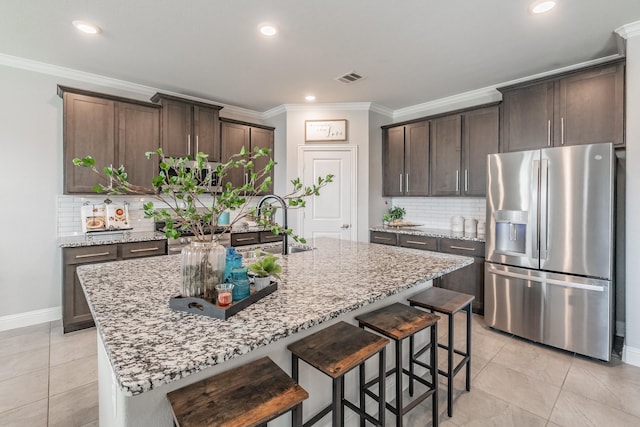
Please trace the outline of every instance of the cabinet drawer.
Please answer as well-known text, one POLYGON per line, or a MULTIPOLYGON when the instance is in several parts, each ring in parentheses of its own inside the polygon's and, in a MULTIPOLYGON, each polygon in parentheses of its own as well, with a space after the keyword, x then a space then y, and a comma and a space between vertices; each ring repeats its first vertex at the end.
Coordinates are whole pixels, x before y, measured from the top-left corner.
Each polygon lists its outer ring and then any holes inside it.
POLYGON ((370 243, 377 243, 389 245, 397 245, 397 235, 394 233, 383 232, 377 231, 371 231, 370 236, 370 243))
POLYGON ((460 255, 484 257, 485 255, 485 243, 481 242, 464 240, 442 238, 440 241, 440 251, 442 252, 460 255))
POLYGON ((238 246, 258 244, 260 243, 260 239, 259 232, 251 232, 247 233, 231 233, 231 246, 238 246))
POLYGON ((122 244, 121 249, 121 258, 124 259, 153 256, 164 255, 167 253, 166 246, 166 241, 162 240, 156 241, 135 242, 122 244))
POLYGON ((63 253, 64 261, 65 265, 80 264, 87 264, 96 262, 113 261, 117 259, 117 244, 112 244, 110 245, 103 245, 86 247, 70 248, 64 248, 63 253))
POLYGON ((262 231, 261 230, 259 239, 260 243, 278 242, 283 240, 283 236, 279 234, 275 234, 270 231, 262 231))
POLYGON ((436 251, 437 249, 437 238, 427 236, 413 235, 399 234, 399 245, 403 247, 413 248, 418 249, 436 251))

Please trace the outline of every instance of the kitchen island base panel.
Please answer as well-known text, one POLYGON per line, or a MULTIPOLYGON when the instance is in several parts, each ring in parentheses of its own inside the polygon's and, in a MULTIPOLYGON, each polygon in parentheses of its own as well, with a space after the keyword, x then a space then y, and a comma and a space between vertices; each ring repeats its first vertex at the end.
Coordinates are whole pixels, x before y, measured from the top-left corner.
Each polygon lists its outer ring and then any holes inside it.
MULTIPOLYGON (((134 396, 128 395, 119 387, 101 337, 98 333, 99 420, 101 426, 120 427, 173 427, 173 419, 171 410, 166 394, 177 389, 266 356, 270 357, 282 370, 291 376, 291 354, 287 349, 288 345, 339 321, 345 321, 357 325, 353 317, 395 302, 404 302, 407 298, 432 286, 432 281, 428 281, 339 317, 310 328, 248 353, 195 373, 134 396)), ((301 366, 299 381, 309 393, 309 398, 304 403, 306 415, 319 412, 331 398, 331 381, 327 376, 308 366, 301 366)), ((345 396, 358 402, 357 372, 349 372, 345 378, 345 396)), ((287 427, 291 425, 291 414, 286 414, 269 423, 269 427, 287 427)), ((359 417, 350 411, 345 414, 345 426, 359 426, 359 417)), ((416 335, 416 346, 428 343, 428 336, 416 335)), ((368 360, 366 372, 375 372, 377 361, 368 360)), ((373 402, 367 402, 367 411, 375 415, 377 404, 373 402)), ((315 425, 329 427, 331 423, 330 416, 315 425)), ((387 369, 395 367, 395 357, 388 356, 387 369)), ((386 394, 392 395, 394 389, 392 384, 387 384, 386 394)), ((408 357, 408 346, 407 351, 403 351, 403 357, 408 357)))

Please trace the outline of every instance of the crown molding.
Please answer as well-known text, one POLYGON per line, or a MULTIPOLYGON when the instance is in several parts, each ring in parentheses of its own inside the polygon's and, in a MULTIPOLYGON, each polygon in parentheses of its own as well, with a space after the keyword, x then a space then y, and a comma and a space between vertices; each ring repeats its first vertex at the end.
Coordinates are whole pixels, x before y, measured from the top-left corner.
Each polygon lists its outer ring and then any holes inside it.
POLYGON ((370 111, 392 118, 394 117, 394 112, 393 110, 378 104, 372 103, 371 104, 370 111))
POLYGON ((496 90, 496 86, 491 86, 435 100, 396 110, 393 113, 393 119, 396 120, 402 117, 409 116, 434 114, 448 110, 455 109, 501 101, 501 94, 496 90))
POLYGON ((167 94, 196 101, 208 103, 214 103, 223 106, 225 113, 235 113, 244 116, 257 119, 262 119, 263 113, 223 103, 214 100, 201 98, 134 83, 87 72, 72 69, 50 64, 4 54, 0 53, 0 65, 21 69, 96 85, 125 91, 141 95, 148 99, 157 92, 161 92, 167 94))
POLYGON ((621 37, 626 40, 633 37, 640 35, 640 21, 636 21, 628 24, 623 25, 614 31, 616 33, 621 37))
POLYGON ((266 111, 262 114, 262 119, 266 119, 282 114, 286 113, 286 109, 284 105, 280 105, 278 106, 273 108, 266 111))
POLYGON ((351 103, 332 103, 310 104, 282 104, 287 112, 294 111, 315 111, 338 110, 347 110, 366 111, 370 110, 372 103, 370 102, 355 102, 351 103))

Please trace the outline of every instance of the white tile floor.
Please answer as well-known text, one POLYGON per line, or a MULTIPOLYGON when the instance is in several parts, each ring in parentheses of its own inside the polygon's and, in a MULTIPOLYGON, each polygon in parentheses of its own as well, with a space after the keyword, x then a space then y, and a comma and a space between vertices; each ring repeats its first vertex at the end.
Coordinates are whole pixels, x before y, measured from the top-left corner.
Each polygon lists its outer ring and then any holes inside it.
MULTIPOLYGON (((640 368, 616 362, 609 365, 532 343, 491 330, 484 326, 482 317, 474 315, 472 343, 472 389, 470 393, 464 391, 464 372, 456 376, 454 417, 446 417, 446 387, 440 388, 440 425, 445 427, 466 426, 569 426, 640 426, 640 368)), ((0 333, 0 426, 53 426, 74 427, 98 425, 96 338, 95 328, 64 335, 59 321, 0 333)), ((405 425, 410 427, 431 425, 430 403, 425 402, 405 416, 405 425)), ((457 314, 456 343, 464 343, 464 314, 457 314)), ((442 321, 439 326, 441 338, 448 333, 442 321)), ((443 350, 439 355, 441 363, 447 363, 443 350)))

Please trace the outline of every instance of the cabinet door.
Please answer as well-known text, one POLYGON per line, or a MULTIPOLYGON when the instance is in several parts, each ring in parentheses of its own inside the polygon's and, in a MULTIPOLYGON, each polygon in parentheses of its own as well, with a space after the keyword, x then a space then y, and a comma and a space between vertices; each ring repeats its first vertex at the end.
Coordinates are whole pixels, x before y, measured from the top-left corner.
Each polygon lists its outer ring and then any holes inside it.
POLYGON ((405 126, 405 186, 404 191, 407 196, 429 196, 429 122, 425 121, 405 126))
POLYGON ((404 247, 433 251, 437 251, 437 243, 438 239, 434 237, 418 235, 400 234, 398 236, 399 240, 398 245, 404 247))
POLYGON ((383 132, 382 160, 383 166, 383 196, 400 196, 404 195, 404 162, 405 158, 404 149, 404 144, 405 126, 400 126, 387 129, 383 132))
POLYGON ((173 157, 185 157, 194 155, 191 148, 192 116, 192 106, 187 103, 164 99, 162 102, 162 148, 165 155, 173 157))
POLYGON ((116 161, 115 132, 115 101, 94 97, 70 93, 64 93, 64 185, 65 193, 94 193, 93 186, 101 182, 98 176, 88 168, 77 167, 73 165, 72 160, 77 157, 82 158, 90 154, 95 160, 96 167, 100 169, 107 165, 115 165, 116 161))
MULTIPOLYGON (((261 171, 267 164, 270 158, 273 158, 274 142, 274 131, 272 130, 252 127, 250 130, 250 140, 251 150, 254 151, 256 147, 263 148, 267 148, 271 150, 269 155, 255 160, 254 165, 254 171, 261 171)), ((270 176, 273 183, 274 171, 272 169, 268 176, 270 176)), ((259 186, 263 181, 266 176, 262 179, 259 179, 255 185, 259 186)), ((269 188, 266 193, 272 192, 273 188, 273 184, 269 188)), ((265 194, 260 192, 257 194, 265 194)))
POLYGON ((502 132, 501 139, 503 152, 518 151, 541 148, 552 145, 553 127, 553 116, 554 82, 544 82, 522 88, 507 91, 503 94, 502 113, 502 132))
MULTIPOLYGON (((223 163, 229 161, 232 156, 239 153, 243 147, 247 150, 250 150, 250 130, 249 126, 233 123, 222 122, 221 127, 221 154, 223 163)), ((245 182, 245 172, 243 168, 230 168, 228 172, 227 176, 222 178, 222 185, 226 185, 227 182, 231 182, 234 187, 242 186, 245 182)))
POLYGON ((499 108, 496 106, 468 112, 464 114, 463 134, 463 177, 462 194, 465 196, 484 197, 486 193, 487 155, 497 153, 499 149, 499 108))
POLYGON ((136 185, 151 188, 152 178, 158 174, 158 161, 157 157, 146 158, 145 153, 149 151, 154 151, 160 147, 160 112, 158 108, 147 107, 134 104, 118 103, 118 126, 119 130, 118 141, 118 165, 124 165, 128 175, 129 182, 136 185))
POLYGON ((221 150, 220 143, 219 113, 218 109, 208 108, 201 106, 193 106, 194 126, 195 140, 192 140, 193 150, 194 154, 201 152, 208 154, 208 160, 214 162, 220 161, 221 150))
POLYGON ((431 121, 431 196, 452 196, 460 194, 461 173, 460 169, 461 161, 461 115, 457 114, 436 119, 431 121))
POLYGON ((436 286, 475 296, 472 306, 472 312, 482 314, 484 311, 484 258, 478 257, 474 257, 474 263, 461 269, 452 272, 444 275, 438 281, 436 286))
POLYGON ((616 145, 624 145, 624 67, 621 63, 599 69, 587 71, 561 79, 558 84, 559 90, 559 104, 556 116, 555 137, 555 146, 612 142, 616 145))

